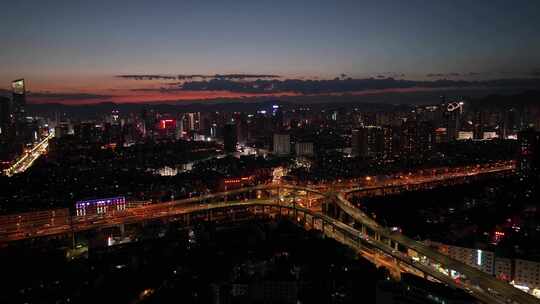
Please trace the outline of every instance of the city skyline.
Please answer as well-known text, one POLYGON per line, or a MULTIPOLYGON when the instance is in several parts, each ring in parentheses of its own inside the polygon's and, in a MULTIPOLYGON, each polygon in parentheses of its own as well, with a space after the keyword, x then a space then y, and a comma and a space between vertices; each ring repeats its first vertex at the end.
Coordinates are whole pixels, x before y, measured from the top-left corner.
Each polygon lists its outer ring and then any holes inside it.
POLYGON ((15 1, 0 4, 0 253, 0 268, 7 279, 0 294, 0 303, 342 303, 413 304, 458 303, 540 304, 540 53, 540 4, 539 0, 495 1, 298 0, 288 1, 131 0, 51 1, 15 1))

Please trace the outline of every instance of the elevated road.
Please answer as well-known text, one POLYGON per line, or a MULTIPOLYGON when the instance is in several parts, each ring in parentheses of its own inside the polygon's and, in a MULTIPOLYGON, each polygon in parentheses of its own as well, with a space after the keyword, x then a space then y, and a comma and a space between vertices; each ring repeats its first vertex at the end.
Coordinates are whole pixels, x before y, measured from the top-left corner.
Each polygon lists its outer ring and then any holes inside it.
MULTIPOLYGON (((401 234, 390 231, 388 228, 381 226, 367 215, 347 201, 343 194, 337 194, 335 200, 340 208, 357 222, 363 225, 379 238, 386 239, 408 249, 412 250, 434 262, 438 263, 449 270, 453 270, 465 276, 472 283, 465 289, 469 292, 480 288, 482 290, 477 292, 481 293, 486 297, 492 297, 492 294, 500 294, 504 300, 494 298, 500 303, 540 303, 540 301, 532 296, 516 288, 505 282, 501 281, 482 271, 446 256, 420 242, 415 241, 401 234)), ((425 272, 440 280, 440 275, 435 275, 440 271, 431 269, 433 270, 425 272)), ((442 282, 447 282, 450 277, 446 276, 442 282)))
POLYGON ((30 150, 26 151, 17 159, 6 169, 4 169, 4 174, 8 176, 12 176, 15 174, 20 173, 26 171, 30 167, 31 167, 35 160, 37 160, 42 154, 46 153, 50 139, 54 138, 54 134, 53 130, 50 134, 38 143, 33 146, 30 150))
POLYGON ((427 185, 445 180, 456 180, 466 181, 473 178, 514 171, 513 165, 502 164, 497 167, 481 168, 467 172, 453 172, 448 175, 435 175, 413 179, 406 179, 400 184, 387 180, 380 184, 337 191, 289 185, 263 185, 216 193, 165 203, 145 205, 106 213, 80 216, 72 216, 67 209, 61 209, 32 213, 4 216, 0 217, 0 244, 30 238, 72 233, 158 219, 172 218, 207 212, 208 219, 212 217, 212 212, 219 210, 230 210, 233 215, 236 208, 260 209, 267 213, 280 213, 284 210, 297 221, 303 220, 305 225, 311 222, 312 227, 358 251, 368 248, 376 250, 392 258, 398 263, 403 263, 439 281, 464 290, 485 303, 540 303, 536 298, 473 267, 461 263, 403 235, 391 232, 358 209, 348 200, 348 196, 355 193, 388 187, 404 187, 412 185, 427 185), (334 205, 352 220, 354 227, 347 221, 322 213, 319 206, 307 208, 296 201, 296 196, 284 198, 286 192, 305 193, 334 205), (448 270, 454 270, 463 276, 463 281, 455 282, 448 274, 440 271, 436 264, 448 270), (419 262, 407 254, 410 249, 426 259, 419 262))

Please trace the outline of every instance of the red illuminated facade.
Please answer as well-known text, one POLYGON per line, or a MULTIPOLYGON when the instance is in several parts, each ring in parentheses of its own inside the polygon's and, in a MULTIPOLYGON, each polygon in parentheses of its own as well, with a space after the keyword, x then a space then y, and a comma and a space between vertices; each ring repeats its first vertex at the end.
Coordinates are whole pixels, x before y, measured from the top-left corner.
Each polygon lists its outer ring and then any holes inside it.
POLYGON ((155 128, 158 137, 163 138, 174 138, 176 133, 176 119, 167 118, 165 119, 159 119, 155 128))

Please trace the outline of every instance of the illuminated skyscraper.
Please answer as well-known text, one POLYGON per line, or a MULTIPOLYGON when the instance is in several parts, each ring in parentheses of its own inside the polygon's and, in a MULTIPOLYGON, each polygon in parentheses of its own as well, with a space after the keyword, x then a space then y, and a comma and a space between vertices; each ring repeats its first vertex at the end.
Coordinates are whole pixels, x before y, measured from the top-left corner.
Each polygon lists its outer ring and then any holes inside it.
POLYGON ((26 100, 25 79, 19 79, 12 82, 12 106, 11 110, 13 114, 13 119, 18 122, 22 121, 24 118, 25 109, 26 105, 26 100))
POLYGON ((458 138, 458 134, 461 122, 461 115, 463 111, 464 102, 460 101, 461 102, 451 102, 447 104, 443 107, 444 111, 446 132, 447 136, 447 141, 449 142, 454 141, 458 138))

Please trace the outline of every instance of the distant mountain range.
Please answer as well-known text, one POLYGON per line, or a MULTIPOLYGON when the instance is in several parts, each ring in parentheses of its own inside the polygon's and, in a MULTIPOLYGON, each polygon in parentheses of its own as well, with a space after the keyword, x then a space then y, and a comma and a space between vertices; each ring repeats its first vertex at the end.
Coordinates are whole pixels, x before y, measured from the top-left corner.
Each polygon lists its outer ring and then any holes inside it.
POLYGON ((284 97, 279 99, 273 98, 247 98, 240 101, 233 99, 220 99, 188 102, 162 103, 125 103, 117 104, 109 102, 87 105, 43 104, 31 104, 27 106, 29 114, 53 117, 57 113, 80 119, 90 119, 97 118, 109 113, 114 109, 118 110, 122 113, 138 113, 145 108, 151 108, 158 112, 175 114, 180 112, 203 111, 220 111, 224 112, 239 111, 247 111, 252 112, 263 109, 270 109, 272 105, 277 104, 287 107, 294 105, 305 104, 315 109, 330 108, 347 108, 356 107, 366 111, 389 110, 398 107, 407 108, 412 105, 423 104, 437 104, 441 102, 440 96, 444 94, 449 100, 460 96, 466 98, 473 107, 500 107, 504 108, 519 107, 530 105, 540 106, 540 90, 534 90, 522 92, 516 92, 509 90, 501 90, 500 94, 492 94, 486 96, 486 92, 468 91, 455 91, 396 93, 368 96, 342 95, 336 96, 325 95, 284 97))

